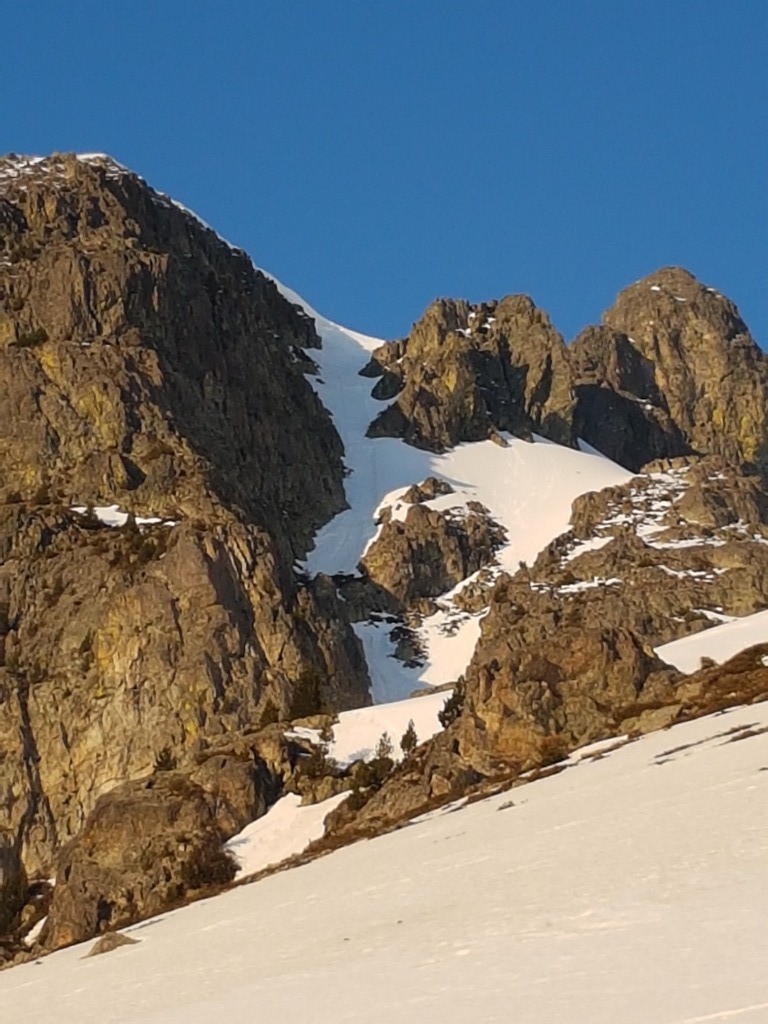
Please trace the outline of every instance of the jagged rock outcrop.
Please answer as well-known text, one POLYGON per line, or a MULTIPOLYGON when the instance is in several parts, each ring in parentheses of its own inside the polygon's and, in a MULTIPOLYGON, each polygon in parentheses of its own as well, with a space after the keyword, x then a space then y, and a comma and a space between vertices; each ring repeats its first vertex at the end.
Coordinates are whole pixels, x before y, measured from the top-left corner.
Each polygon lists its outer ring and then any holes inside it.
POLYGON ((651 467, 626 485, 579 497, 574 504, 572 530, 558 538, 543 551, 529 571, 517 575, 509 584, 516 602, 529 604, 533 613, 539 597, 556 604, 561 615, 591 628, 603 625, 630 627, 654 646, 699 631, 725 615, 747 615, 768 605, 768 497, 756 477, 742 477, 715 457, 703 459, 682 459, 651 467))
POLYGON ((150 770, 158 752, 168 746, 181 765, 194 756, 205 738, 289 716, 296 706, 352 707, 369 702, 369 682, 362 651, 333 588, 323 578, 300 585, 291 569, 294 558, 304 553, 316 528, 344 505, 342 446, 331 420, 304 376, 314 368, 307 351, 320 344, 312 322, 283 298, 273 283, 196 219, 109 159, 64 157, 34 162, 16 158, 0 161, 0 402, 0 746, 0 824, 17 838, 29 873, 49 872, 55 851, 80 828, 99 795, 150 770), (113 528, 88 509, 106 505, 132 513, 125 525, 113 528))
POLYGON ((481 636, 466 675, 466 707, 456 731, 460 755, 490 776, 502 765, 517 765, 522 772, 545 761, 554 736, 565 751, 614 733, 621 721, 641 703, 668 699, 678 673, 664 665, 640 636, 625 627, 587 626, 562 614, 557 606, 540 599, 535 610, 516 602, 500 580, 488 612, 481 624, 481 636))
POLYGON ((672 700, 678 672, 664 665, 638 636, 626 629, 582 629, 579 624, 558 621, 556 614, 531 616, 507 599, 500 582, 498 596, 483 621, 481 638, 466 675, 463 710, 449 727, 415 752, 360 808, 343 804, 328 817, 327 829, 338 841, 374 834, 441 803, 461 797, 487 780, 512 779, 565 757, 569 751, 582 744, 616 734, 624 719, 672 700))
POLYGON ((505 431, 526 437, 532 430, 562 444, 574 443, 572 425, 573 398, 567 355, 563 340, 544 313, 526 296, 514 295, 495 302, 473 306, 464 301, 440 300, 432 304, 404 342, 394 343, 376 351, 367 372, 384 374, 373 394, 382 399, 397 394, 396 401, 379 415, 369 428, 369 436, 400 436, 414 445, 440 451, 459 442, 484 439, 505 431))
POLYGON ((454 493, 454 488, 445 480, 431 476, 419 484, 414 484, 403 493, 399 500, 403 502, 412 504, 425 502, 454 493))
POLYGON ((530 671, 519 692, 501 678, 487 691, 485 679, 468 684, 463 712, 446 730, 416 749, 366 800, 344 802, 327 817, 325 839, 318 844, 319 851, 396 828, 416 815, 458 799, 493 792, 535 779, 543 773, 567 769, 566 755, 573 749, 575 734, 593 738, 633 737, 734 706, 768 700, 768 643, 743 651, 721 666, 706 667, 684 678, 657 661, 626 631, 622 634, 591 635, 575 652, 558 645, 551 662, 546 656, 528 664, 530 671), (609 677, 601 679, 589 662, 594 655, 609 677), (579 673, 577 681, 556 678, 563 669, 579 673), (621 660, 628 653, 637 676, 621 660), (490 725, 492 721, 501 727, 500 742, 490 725))
MULTIPOLYGON (((667 459, 623 485, 581 496, 574 504, 571 529, 545 548, 531 567, 523 566, 513 577, 502 575, 469 594, 467 612, 489 609, 480 624, 481 636, 461 685, 460 712, 446 730, 425 744, 360 805, 343 803, 329 818, 330 843, 378 833, 418 813, 499 780, 510 781, 529 771, 541 769, 579 746, 598 739, 661 728, 677 720, 758 698, 768 690, 768 671, 762 661, 767 645, 734 667, 715 668, 686 677, 657 658, 652 647, 701 630, 729 615, 745 615, 768 606, 768 497, 758 476, 742 476, 718 457, 667 459)), ((453 602, 460 607, 464 602, 460 593, 453 602)))
POLYGON ((694 454, 718 454, 735 464, 746 464, 764 474, 768 465, 768 427, 765 410, 768 397, 768 361, 750 336, 733 303, 680 268, 665 268, 623 290, 599 327, 587 327, 568 350, 545 314, 523 295, 474 306, 464 301, 440 300, 431 305, 406 339, 388 344, 376 351, 365 373, 379 378, 373 394, 380 399, 396 398, 369 427, 370 436, 400 436, 415 445, 439 451, 461 441, 484 439, 505 430, 524 437, 532 430, 560 443, 573 444, 577 435, 633 472, 652 460, 694 454))
POLYGON ((604 327, 585 330, 570 348, 578 400, 576 428, 582 437, 607 455, 634 470, 655 458, 677 456, 693 452, 718 454, 734 465, 747 464, 765 475, 768 464, 768 361, 751 337, 734 304, 711 287, 704 286, 684 269, 672 267, 660 270, 625 289, 604 316, 604 327))
MULTIPOLYGON (((768 522, 768 494, 760 477, 744 475, 718 457, 685 457, 658 461, 647 465, 644 473, 634 478, 627 484, 581 495, 572 503, 571 530, 574 537, 584 539, 595 536, 596 531, 614 533, 622 526, 636 526, 646 536, 664 533, 672 541, 674 532, 689 528, 694 535, 704 539, 708 536, 707 528, 740 527, 757 527, 768 522)), ((560 544, 569 544, 567 535, 560 544)))
POLYGON ((422 598, 434 597, 449 590, 462 580, 494 560, 495 552, 505 542, 505 530, 493 521, 487 509, 477 502, 470 502, 465 506, 441 511, 420 503, 412 504, 403 519, 392 517, 382 524, 378 536, 369 546, 360 564, 369 580, 394 599, 393 608, 397 610, 410 606, 422 598))

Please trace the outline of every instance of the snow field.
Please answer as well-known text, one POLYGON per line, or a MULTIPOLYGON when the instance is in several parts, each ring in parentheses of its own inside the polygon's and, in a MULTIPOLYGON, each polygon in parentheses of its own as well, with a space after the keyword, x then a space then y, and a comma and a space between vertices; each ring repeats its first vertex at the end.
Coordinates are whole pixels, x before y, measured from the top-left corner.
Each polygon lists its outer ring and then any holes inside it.
MULTIPOLYGON (((451 690, 443 690, 404 700, 339 713, 338 721, 333 727, 333 739, 326 747, 328 757, 342 765, 347 765, 356 760, 370 760, 374 755, 378 741, 385 732, 389 735, 394 747, 392 758, 399 761, 402 756, 399 744, 408 727, 409 721, 413 721, 419 743, 425 742, 442 729, 438 716, 450 694, 451 690)), ((317 730, 298 728, 295 732, 319 744, 320 738, 317 730)))
POLYGON ((702 657, 710 658, 720 664, 747 648, 754 645, 768 642, 768 609, 751 615, 733 619, 720 625, 713 626, 701 632, 660 646, 655 649, 657 655, 663 660, 686 673, 697 671, 702 657))
POLYGON ((753 1024, 768 1021, 768 991, 763 923, 768 913, 768 822, 764 813, 768 785, 768 717, 766 704, 736 709, 644 737, 596 759, 584 758, 559 774, 422 822, 128 929, 138 944, 85 960, 88 943, 0 974, 0 1004, 8 1021, 50 1021, 53 992, 57 1024, 206 1024, 211 1018, 228 1021, 293 1019, 298 1009, 316 1024, 522 1021, 526 1024, 681 1024, 737 1019, 753 1024))
POLYGON ((225 847, 239 863, 238 877, 250 875, 266 867, 276 865, 293 855, 300 853, 313 841, 322 837, 324 833, 324 819, 348 794, 344 793, 317 804, 301 807, 301 797, 295 794, 287 794, 271 807, 267 814, 253 822, 226 843, 225 847))

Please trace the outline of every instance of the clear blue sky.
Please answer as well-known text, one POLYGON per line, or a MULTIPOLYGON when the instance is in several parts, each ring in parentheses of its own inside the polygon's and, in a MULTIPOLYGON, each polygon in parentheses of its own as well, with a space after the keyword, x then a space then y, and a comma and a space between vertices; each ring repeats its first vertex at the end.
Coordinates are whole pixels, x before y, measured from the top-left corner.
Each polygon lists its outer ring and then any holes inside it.
POLYGON ((679 263, 734 298, 760 344, 768 345, 768 0, 217 0, 134 0, 130 2, 26 0, 4 7, 0 150, 33 153, 71 150, 108 152, 190 207, 324 313, 352 327, 388 337, 403 335, 433 297, 447 295, 477 300, 523 290, 548 311, 567 338, 597 319, 621 287, 664 264, 679 263))

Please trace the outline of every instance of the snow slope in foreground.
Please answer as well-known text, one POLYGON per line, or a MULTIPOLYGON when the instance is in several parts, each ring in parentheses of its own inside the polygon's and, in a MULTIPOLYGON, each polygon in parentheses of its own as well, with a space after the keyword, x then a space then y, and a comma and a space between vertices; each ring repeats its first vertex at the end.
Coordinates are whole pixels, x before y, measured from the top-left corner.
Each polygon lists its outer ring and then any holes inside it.
POLYGON ((135 927, 129 933, 141 943, 86 960, 87 944, 0 974, 0 1002, 4 1020, 66 1024, 202 1024, 209 1021, 290 1020, 298 1013, 315 1024, 521 1021, 527 1024, 692 1024, 705 1021, 768 1022, 764 923, 768 914, 768 731, 768 704, 729 711, 651 735, 595 760, 584 758, 560 774, 456 811, 434 814, 420 823, 135 927))
MULTIPOLYGON (((286 298, 302 307, 314 320, 323 344, 321 352, 311 352, 321 371, 312 383, 330 414, 345 446, 345 464, 351 472, 344 484, 349 507, 320 530, 305 565, 307 572, 354 574, 364 551, 377 532, 376 519, 383 506, 391 506, 394 515, 404 515, 407 508, 397 501, 406 487, 435 475, 451 484, 455 493, 429 501, 430 507, 444 510, 479 500, 507 530, 508 542, 498 553, 499 569, 516 572, 520 561, 532 562, 547 544, 568 528, 572 500, 586 492, 626 482, 633 475, 592 450, 577 451, 539 439, 532 444, 507 435, 507 448, 489 441, 460 445, 447 453, 437 454, 412 447, 395 438, 366 438, 368 425, 388 403, 371 397, 372 379, 358 375, 382 341, 345 329, 321 316, 292 291, 276 281, 286 298)), ((468 664, 479 634, 479 616, 457 617, 441 613, 426 621, 420 633, 427 659, 421 670, 408 669, 391 657, 390 630, 380 623, 362 623, 356 627, 369 663, 376 703, 403 699, 416 688, 453 682, 468 664)))
POLYGON ((768 609, 751 615, 732 619, 720 625, 711 627, 699 633, 660 646, 655 650, 658 656, 681 671, 687 673, 695 671, 700 667, 701 657, 708 657, 720 664, 747 648, 754 645, 768 642, 768 609))

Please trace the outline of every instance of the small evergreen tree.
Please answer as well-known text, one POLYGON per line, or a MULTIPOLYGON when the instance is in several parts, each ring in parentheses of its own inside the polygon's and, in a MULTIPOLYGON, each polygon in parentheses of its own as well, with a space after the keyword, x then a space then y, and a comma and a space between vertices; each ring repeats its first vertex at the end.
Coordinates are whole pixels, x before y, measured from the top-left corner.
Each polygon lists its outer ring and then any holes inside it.
POLYGON ((373 757, 365 766, 364 772, 368 779, 367 784, 379 789, 394 767, 394 761, 392 757, 394 746, 388 733, 384 732, 379 739, 373 757))
POLYGON ((458 719, 463 709, 465 700, 465 684, 462 676, 456 684, 451 694, 446 701, 442 709, 438 714, 438 718, 443 728, 447 728, 458 719))
POLYGON ((407 728, 400 741, 400 745, 403 755, 407 758, 414 750, 418 744, 418 738, 414 724, 413 719, 410 719, 407 728))
POLYGON ((387 731, 385 731, 379 739, 375 751, 375 759, 377 760, 390 759, 394 749, 392 741, 387 731))
POLYGON ((313 745, 310 753, 305 755, 299 763, 300 774, 311 779, 318 779, 330 774, 332 774, 332 767, 327 758, 325 747, 313 745))
POLYGON ((289 715, 290 720, 312 716, 322 711, 322 704, 321 689, 322 677, 318 669, 311 665, 305 667, 300 673, 298 679, 294 682, 289 715))
POLYGON ((275 703, 271 698, 268 698, 263 710, 260 723, 261 728, 274 724, 280 721, 280 713, 279 709, 275 703))

